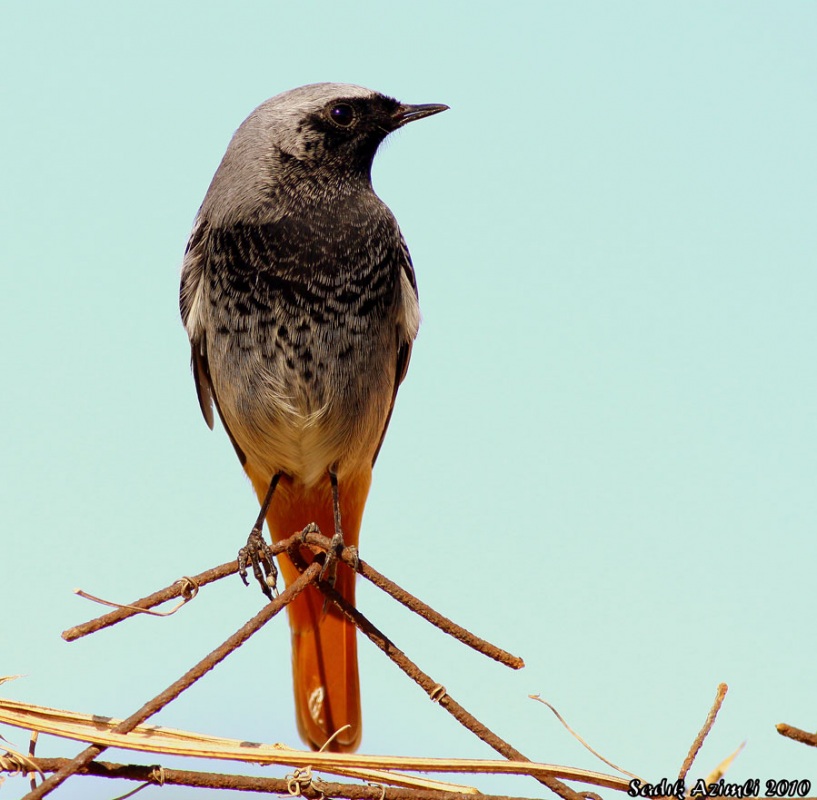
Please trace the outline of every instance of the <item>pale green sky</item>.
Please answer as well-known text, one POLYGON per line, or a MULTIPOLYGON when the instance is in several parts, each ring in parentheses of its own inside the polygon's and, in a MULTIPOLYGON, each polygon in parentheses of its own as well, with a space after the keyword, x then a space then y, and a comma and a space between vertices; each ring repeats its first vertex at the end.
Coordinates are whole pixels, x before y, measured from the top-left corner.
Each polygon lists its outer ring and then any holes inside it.
MULTIPOLYGON (((361 585, 359 606, 462 704, 533 759, 603 770, 528 693, 541 693, 607 757, 648 778, 674 777, 721 681, 731 686, 724 708, 697 764, 704 775, 746 739, 729 779, 817 778, 815 753, 776 734, 777 721, 814 729, 817 713, 814 578, 817 457, 817 277, 817 4, 805 2, 205 3, 7 2, 0 6, 2 202, 0 333, 4 363, 0 524, 3 534, 0 673, 27 676, 1 688, 4 697, 123 717, 170 683, 259 609, 261 594, 228 580, 167 622, 144 619, 68 646, 58 633, 97 612, 70 594, 74 586, 124 602, 235 556, 256 514, 256 502, 223 431, 209 432, 198 411, 177 304, 179 266, 191 222, 232 132, 259 102, 292 86, 323 80, 360 83, 411 102, 446 102, 452 110, 392 137, 377 158, 374 185, 400 221, 415 262, 424 321, 375 477, 362 533, 362 557, 454 619, 525 658, 527 668, 514 674, 463 649, 361 585)), ((161 724, 219 735, 297 745, 290 692, 288 633, 282 618, 155 719, 161 724)), ((361 644, 365 752, 490 758, 492 752, 453 722, 364 640, 361 644)), ((126 788, 76 778, 54 797, 110 798, 126 788)), ((537 783, 477 780, 487 791, 542 796, 537 783)), ((42 739, 41 755, 77 753, 79 746, 42 739)), ((208 796, 166 786, 163 799, 208 796)), ((14 778, 0 796, 19 797, 27 784, 14 778)), ((3 727, 0 734, 25 748, 23 734, 3 727)))

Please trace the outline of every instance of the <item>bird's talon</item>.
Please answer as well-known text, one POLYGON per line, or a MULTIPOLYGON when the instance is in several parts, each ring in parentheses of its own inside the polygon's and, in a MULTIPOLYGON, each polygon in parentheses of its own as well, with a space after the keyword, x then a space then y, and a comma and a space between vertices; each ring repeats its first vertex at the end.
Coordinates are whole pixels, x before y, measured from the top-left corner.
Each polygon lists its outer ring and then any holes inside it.
POLYGON ((277 594, 277 569, 274 562, 274 557, 271 549, 264 539, 259 527, 254 527, 248 537, 246 546, 241 548, 238 553, 238 572, 245 586, 249 585, 247 574, 247 565, 251 564, 254 576, 264 594, 269 600, 273 600, 273 593, 277 594))
POLYGON ((333 589, 335 583, 338 559, 345 546, 342 533, 336 532, 333 536, 328 550, 326 553, 325 560, 320 575, 320 581, 326 581, 333 589))
POLYGON ((312 521, 305 526, 300 535, 301 543, 305 545, 307 535, 314 533, 320 534, 321 532, 317 524, 312 521))
POLYGON ((360 559, 358 549, 355 545, 351 545, 347 548, 350 553, 353 559, 353 563, 354 564, 350 565, 355 572, 359 572, 360 559))
POLYGON ((323 582, 327 582, 330 586, 334 588, 336 573, 336 558, 331 558, 327 557, 324 561, 319 577, 319 580, 323 582))

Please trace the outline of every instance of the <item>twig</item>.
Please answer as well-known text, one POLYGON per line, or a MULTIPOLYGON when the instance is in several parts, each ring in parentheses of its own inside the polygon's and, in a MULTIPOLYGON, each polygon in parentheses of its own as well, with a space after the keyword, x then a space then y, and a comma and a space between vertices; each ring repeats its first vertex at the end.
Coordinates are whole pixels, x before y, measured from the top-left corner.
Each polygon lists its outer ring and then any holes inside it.
MULTIPOLYGON (((529 761, 461 707, 400 651, 376 628, 354 609, 340 605, 348 617, 436 701, 464 725, 505 757, 514 760, 529 761)), ((458 640, 489 657, 517 669, 525 664, 521 659, 474 635, 437 612, 359 559, 352 549, 344 549, 341 556, 346 563, 399 602, 458 640)), ((65 631, 63 638, 70 641, 114 624, 183 594, 183 583, 177 582, 162 590, 106 615, 65 631)), ((276 555, 286 550, 297 564, 301 565, 303 579, 314 567, 307 568, 298 550, 304 542, 327 551, 331 546, 331 540, 317 533, 300 532, 272 546, 276 555)), ((126 725, 138 716, 137 722, 142 722, 190 685, 182 679, 121 724, 126 725)), ((188 579, 199 587, 237 572, 237 562, 229 562, 188 579)), ((555 777, 546 775, 536 778, 563 797, 576 800, 581 796, 555 777)), ((34 800, 44 795, 71 773, 56 773, 39 788, 40 794, 31 793, 25 800, 34 800)), ((94 744, 74 760, 72 769, 92 761, 106 747, 94 744)), ((322 556, 318 555, 315 569, 319 569, 322 556)), ((295 583, 280 597, 284 597, 295 587, 295 583)), ((226 656, 226 651, 213 665, 226 656)))
MULTIPOLYGON (((146 610, 178 597, 182 596, 185 586, 184 579, 180 579, 169 586, 162 589, 132 603, 127 606, 120 606, 117 610, 68 629, 62 633, 62 638, 66 641, 70 642, 120 622, 146 610)), ((191 580, 199 587, 233 574, 237 571, 237 563, 233 561, 205 571, 186 580, 191 580)))
POLYGON ((479 793, 471 787, 410 776, 407 772, 436 773, 471 775, 488 774, 540 776, 547 775, 592 786, 626 792, 630 782, 624 778, 586 770, 530 761, 393 756, 315 752, 290 748, 280 744, 266 744, 212 736, 150 724, 138 725, 126 734, 113 733, 122 720, 27 704, 0 697, 0 723, 51 735, 112 748, 126 749, 164 758, 176 756, 246 762, 268 767, 275 765, 303 770, 307 767, 345 779, 352 778, 408 788, 442 790, 455 793, 479 793))
MULTIPOLYGON (((130 604, 116 604, 117 610, 68 629, 62 633, 62 639, 70 642, 120 622, 170 600, 185 596, 191 584, 198 588, 237 573, 238 569, 237 561, 232 561, 204 571, 192 577, 183 577, 170 585, 130 604)), ((297 533, 291 537, 272 545, 272 553, 276 555, 290 548, 295 540, 302 541, 301 534, 297 533)), ((97 598, 88 595, 80 590, 75 590, 76 593, 99 602, 97 598)))
MULTIPOLYGON (((529 761, 529 759, 498 736, 461 706, 437 683, 424 672, 362 614, 327 583, 319 581, 317 585, 330 600, 335 603, 348 619, 354 624, 408 676, 457 720, 461 724, 506 758, 519 761, 529 761)), ((581 800, 581 796, 560 780, 549 775, 535 778, 565 800, 581 800)), ((301 570, 305 566, 296 545, 289 552, 290 557, 301 570)))
POLYGON ((638 776, 615 764, 603 756, 589 745, 576 731, 574 731, 558 711, 552 704, 542 698, 538 695, 529 695, 529 698, 537 701, 548 707, 571 735, 583 746, 591 753, 611 768, 634 779, 638 779, 638 776))
MULTIPOLYGON (((361 560, 349 548, 345 548, 341 555, 342 560, 368 580, 406 607, 443 631, 475 650, 514 669, 518 669, 524 666, 523 660, 477 636, 445 617, 361 560)), ((115 624, 182 595, 187 580, 200 587, 237 573, 237 562, 233 561, 205 571, 191 578, 180 579, 169 586, 130 604, 118 606, 117 610, 64 631, 61 638, 70 642, 115 624)), ((331 540, 318 533, 298 534, 274 544, 271 549, 275 555, 292 548, 294 544, 306 542, 326 550, 331 546, 331 540)))
POLYGON ((714 723, 728 690, 728 686, 724 683, 720 683, 718 687, 716 697, 710 710, 707 716, 703 726, 691 746, 687 756, 682 765, 679 775, 679 780, 684 781, 706 737, 709 733, 714 723))
MULTIPOLYGON (((36 745, 40 734, 36 731, 32 731, 31 733, 28 753, 29 759, 33 760, 35 757, 36 745)), ((30 781, 30 788, 33 790, 36 786, 36 778, 34 772, 30 772, 28 776, 30 781)))
MULTIPOLYGON (((114 779, 123 779, 158 785, 167 784, 193 787, 288 795, 290 781, 286 778, 274 778, 169 769, 162 767, 94 761, 77 770, 77 774, 114 779)), ((356 784, 346 784, 317 780, 312 787, 301 787, 301 794, 308 798, 318 798, 322 795, 352 800, 455 800, 473 800, 473 795, 431 790, 423 790, 356 784)), ((54 758, 40 758, 35 761, 36 767, 44 773, 58 772, 70 764, 70 759, 54 758)), ((524 798, 480 794, 480 800, 528 800, 524 798)))
POLYGON ((817 734, 806 731, 784 723, 780 723, 775 727, 781 735, 799 742, 813 747, 817 747, 817 734))
MULTIPOLYGON (((133 714, 124 720, 114 729, 114 733, 127 733, 160 710, 219 663, 270 620, 310 583, 316 580, 321 566, 315 562, 278 597, 266 605, 260 612, 215 650, 192 668, 179 679, 133 714)), ((35 789, 27 794, 23 800, 38 800, 45 796, 76 772, 90 763, 107 748, 99 745, 90 745, 76 757, 47 779, 35 789)))
POLYGON ((96 603, 118 609, 130 610, 136 613, 146 614, 161 617, 167 617, 174 614, 188 602, 195 598, 198 593, 199 587, 191 578, 185 576, 174 583, 181 585, 180 592, 183 599, 172 608, 166 611, 155 611, 149 608, 109 601, 86 592, 78 588, 73 590, 76 595, 96 603))
MULTIPOLYGON (((341 557, 346 564, 407 608, 422 617, 445 633, 457 639, 466 645, 488 657, 514 669, 524 668, 524 660, 515 656, 477 636, 436 611, 389 579, 358 557, 356 553, 348 548, 344 548, 341 557)), ((331 545, 331 539, 320 534, 308 533, 304 536, 306 542, 327 550, 331 545)))

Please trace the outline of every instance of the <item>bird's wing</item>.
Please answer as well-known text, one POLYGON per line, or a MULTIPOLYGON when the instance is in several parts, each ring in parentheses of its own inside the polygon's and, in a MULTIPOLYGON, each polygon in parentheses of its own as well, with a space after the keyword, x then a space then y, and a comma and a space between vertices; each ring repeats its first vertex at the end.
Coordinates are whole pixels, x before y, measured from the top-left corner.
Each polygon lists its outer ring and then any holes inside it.
POLYGON ((205 331, 201 317, 201 309, 207 233, 209 229, 207 222, 199 216, 196 220, 186 248, 182 266, 179 302, 182 320, 189 337, 191 346, 191 364, 201 411, 208 425, 212 429, 214 424, 213 407, 214 396, 207 358, 205 331))
POLYGON ((198 216, 188 242, 183 260, 180 289, 180 309, 183 322, 191 343, 191 366, 201 411, 208 426, 212 429, 214 424, 213 406, 215 406, 224 427, 242 464, 246 463, 246 457, 226 423, 220 408, 211 378, 207 353, 206 334, 201 316, 201 295, 207 249, 207 237, 210 228, 207 221, 198 216))
POLYGON ((414 339, 418 331, 420 319, 418 293, 413 265, 405 240, 401 237, 401 262, 400 290, 401 294, 400 305, 400 316, 398 320, 397 331, 398 343, 395 364, 395 375, 390 406, 372 462, 374 464, 379 454, 393 411, 398 390, 407 373, 414 339))

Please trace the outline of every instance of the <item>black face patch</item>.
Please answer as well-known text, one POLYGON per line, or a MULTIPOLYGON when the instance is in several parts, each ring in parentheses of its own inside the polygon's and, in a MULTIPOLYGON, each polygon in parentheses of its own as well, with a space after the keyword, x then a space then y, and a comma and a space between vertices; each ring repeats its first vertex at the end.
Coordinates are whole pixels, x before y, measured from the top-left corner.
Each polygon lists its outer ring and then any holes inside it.
POLYGON ((343 149, 347 151, 357 151, 364 162, 369 161, 384 138, 397 127, 393 116, 400 106, 397 100, 380 94, 369 98, 335 98, 320 111, 309 115, 307 124, 324 135, 324 147, 327 152, 343 149))

